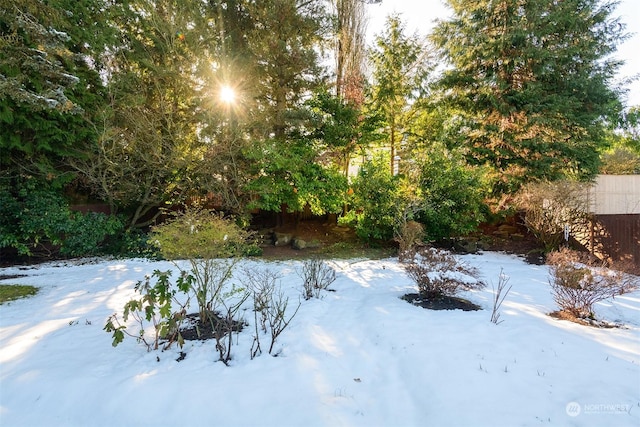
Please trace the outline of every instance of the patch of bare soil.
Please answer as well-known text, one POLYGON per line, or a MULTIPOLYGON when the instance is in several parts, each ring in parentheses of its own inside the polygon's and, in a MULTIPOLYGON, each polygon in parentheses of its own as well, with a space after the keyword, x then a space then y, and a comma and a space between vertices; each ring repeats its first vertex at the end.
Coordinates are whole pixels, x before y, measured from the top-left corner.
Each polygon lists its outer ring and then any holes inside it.
POLYGON ((211 321, 202 322, 198 313, 187 314, 184 324, 180 329, 180 333, 184 340, 203 340, 214 339, 218 336, 221 337, 231 332, 238 332, 242 330, 244 326, 244 323, 235 321, 228 322, 217 314, 213 314, 211 321))
POLYGON ((590 318, 582 318, 578 317, 571 313, 566 311, 555 311, 549 314, 550 317, 560 320, 565 320, 573 322, 582 325, 608 329, 611 328, 626 328, 623 324, 614 323, 590 318))
POLYGON ((355 244, 359 242, 355 233, 351 228, 339 226, 334 223, 314 219, 310 220, 299 221, 298 224, 289 224, 282 226, 262 229, 258 231, 262 241, 261 247, 263 251, 263 257, 280 259, 287 258, 292 258, 292 259, 304 257, 310 254, 321 252, 325 248, 338 243, 346 243, 355 244), (273 244, 272 235, 275 233, 289 234, 294 238, 302 239, 311 246, 304 249, 296 249, 290 244, 282 246, 277 246, 273 244))
POLYGON ((426 309, 437 310, 453 310, 474 311, 481 310, 481 307, 469 301, 462 298, 445 296, 435 299, 425 299, 417 293, 411 293, 401 296, 402 299, 414 305, 416 305, 426 309))

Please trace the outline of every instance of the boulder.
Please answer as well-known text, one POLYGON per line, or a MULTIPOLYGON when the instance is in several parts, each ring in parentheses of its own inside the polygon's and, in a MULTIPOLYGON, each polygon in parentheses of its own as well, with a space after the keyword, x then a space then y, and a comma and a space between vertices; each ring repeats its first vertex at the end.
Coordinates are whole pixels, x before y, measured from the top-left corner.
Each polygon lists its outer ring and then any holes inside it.
POLYGON ((273 235, 273 244, 276 246, 286 246, 290 244, 292 240, 292 235, 288 233, 284 233, 274 232, 273 235))
POLYGON ((292 243, 293 250, 294 249, 299 250, 304 249, 307 247, 307 243, 305 240, 295 237, 297 238, 293 238, 292 243))

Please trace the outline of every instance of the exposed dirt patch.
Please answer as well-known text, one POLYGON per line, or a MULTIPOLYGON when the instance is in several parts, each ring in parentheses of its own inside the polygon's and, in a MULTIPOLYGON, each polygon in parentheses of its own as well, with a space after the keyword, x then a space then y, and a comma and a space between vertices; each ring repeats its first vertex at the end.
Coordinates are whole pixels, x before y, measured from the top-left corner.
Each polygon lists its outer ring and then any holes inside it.
POLYGON ((244 323, 233 320, 230 324, 217 314, 214 314, 211 321, 202 322, 198 313, 195 313, 187 315, 180 332, 184 340, 202 340, 215 339, 217 336, 222 337, 230 332, 239 332, 244 328, 244 323))
POLYGON ((270 259, 289 259, 304 258, 310 255, 324 253, 335 245, 362 245, 352 229, 339 226, 334 223, 319 219, 312 219, 277 227, 265 228, 257 231, 262 240, 261 247, 263 251, 263 257, 270 259), (289 234, 294 238, 302 239, 313 247, 303 249, 294 249, 292 245, 280 246, 275 246, 272 241, 271 237, 275 233, 289 234))
POLYGON ((570 312, 562 311, 555 311, 549 314, 549 316, 559 320, 567 320, 582 325, 608 329, 611 328, 626 328, 623 324, 614 323, 601 320, 587 318, 583 318, 577 317, 570 312))
POLYGON ((425 299, 417 293, 410 293, 400 297, 404 300, 414 305, 433 310, 453 310, 474 311, 481 310, 481 307, 467 300, 457 297, 451 297, 445 296, 435 299, 425 299))

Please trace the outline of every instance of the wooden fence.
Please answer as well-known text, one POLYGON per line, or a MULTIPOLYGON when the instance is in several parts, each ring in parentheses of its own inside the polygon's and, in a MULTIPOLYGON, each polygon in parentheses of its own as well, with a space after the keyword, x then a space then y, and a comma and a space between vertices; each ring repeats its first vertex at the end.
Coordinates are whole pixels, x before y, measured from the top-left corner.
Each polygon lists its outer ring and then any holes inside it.
POLYGON ((631 268, 640 271, 640 175, 599 175, 589 193, 589 202, 592 218, 588 232, 576 237, 578 242, 592 253, 600 258, 614 261, 632 266, 631 268))
POLYGON ((579 242, 592 253, 602 259, 606 259, 614 261, 621 264, 630 266, 637 271, 640 271, 640 215, 636 214, 625 214, 613 215, 595 215, 591 221, 590 228, 587 239, 579 239, 579 242))

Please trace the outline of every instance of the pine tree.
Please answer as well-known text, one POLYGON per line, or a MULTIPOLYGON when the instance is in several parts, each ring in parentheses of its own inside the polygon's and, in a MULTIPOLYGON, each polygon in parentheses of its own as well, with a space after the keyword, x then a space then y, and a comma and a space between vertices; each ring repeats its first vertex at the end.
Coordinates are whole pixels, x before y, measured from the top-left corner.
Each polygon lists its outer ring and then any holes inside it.
POLYGON ((449 64, 440 81, 441 95, 457 113, 452 119, 463 137, 449 142, 463 144, 470 164, 490 164, 495 170, 494 193, 514 191, 527 180, 554 179, 566 176, 582 179, 591 178, 598 171, 598 149, 604 142, 604 120, 619 109, 619 90, 613 86, 613 77, 621 63, 609 57, 623 37, 624 26, 612 16, 616 2, 594 0, 448 0, 453 12, 453 19, 439 23, 432 38, 449 64))

